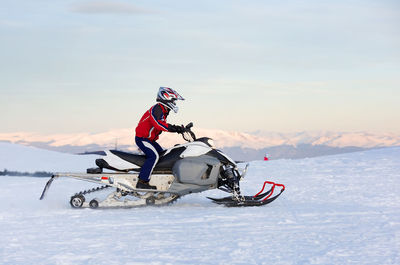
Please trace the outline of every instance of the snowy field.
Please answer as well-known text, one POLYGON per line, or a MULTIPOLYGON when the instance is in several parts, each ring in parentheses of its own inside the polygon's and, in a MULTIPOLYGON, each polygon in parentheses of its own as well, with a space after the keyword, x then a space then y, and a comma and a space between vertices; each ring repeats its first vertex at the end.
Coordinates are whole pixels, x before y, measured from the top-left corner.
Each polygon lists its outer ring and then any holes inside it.
MULTIPOLYGON (((68 202, 70 195, 93 184, 70 179, 55 180, 45 200, 38 200, 47 179, 23 177, 0 177, 0 264, 201 264, 400 264, 400 148, 396 147, 350 154, 298 160, 252 161, 248 174, 242 184, 243 193, 247 195, 255 194, 266 179, 286 184, 286 190, 276 201, 263 207, 227 208, 211 203, 205 196, 223 197, 227 194, 217 190, 186 196, 169 206, 126 209, 71 209, 68 202)), ((53 169, 57 162, 50 161, 49 170, 53 169)), ((12 170, 19 168, 6 168, 12 170)))

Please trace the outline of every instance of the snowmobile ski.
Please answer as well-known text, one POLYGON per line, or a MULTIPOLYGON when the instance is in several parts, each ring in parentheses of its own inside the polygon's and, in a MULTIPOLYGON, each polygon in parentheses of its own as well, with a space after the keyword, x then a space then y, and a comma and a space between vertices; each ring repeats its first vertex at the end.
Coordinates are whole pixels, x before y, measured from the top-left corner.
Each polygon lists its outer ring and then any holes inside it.
POLYGON ((238 200, 232 196, 221 198, 216 198, 206 197, 216 204, 223 205, 227 207, 235 207, 256 206, 260 206, 268 204, 272 202, 280 196, 285 189, 285 185, 267 181, 265 181, 262 190, 254 196, 243 196, 238 200), (276 186, 280 186, 282 187, 280 192, 274 196, 270 197, 273 193, 276 186), (266 184, 271 184, 272 186, 267 192, 263 192, 265 188, 266 184))

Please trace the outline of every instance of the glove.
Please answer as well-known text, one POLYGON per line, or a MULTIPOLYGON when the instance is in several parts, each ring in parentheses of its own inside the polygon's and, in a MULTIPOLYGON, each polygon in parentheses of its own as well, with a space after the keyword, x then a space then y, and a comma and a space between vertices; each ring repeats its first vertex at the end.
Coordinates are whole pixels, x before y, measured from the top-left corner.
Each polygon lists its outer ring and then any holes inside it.
POLYGON ((185 131, 185 129, 183 125, 179 126, 177 126, 176 131, 178 133, 184 133, 185 131))
POLYGON ((184 132, 184 128, 183 126, 173 125, 169 124, 168 129, 169 132, 183 133, 184 132))

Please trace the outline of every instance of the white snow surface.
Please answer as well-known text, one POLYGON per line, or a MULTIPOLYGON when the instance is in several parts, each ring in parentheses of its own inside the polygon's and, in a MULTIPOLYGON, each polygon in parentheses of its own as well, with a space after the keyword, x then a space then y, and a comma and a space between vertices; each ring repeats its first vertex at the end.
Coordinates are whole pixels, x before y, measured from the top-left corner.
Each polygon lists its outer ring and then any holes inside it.
MULTIPOLYGON (((246 178, 242 182, 242 192, 247 195, 256 194, 265 180, 272 180, 286 185, 286 191, 275 201, 263 207, 229 208, 213 204, 205 196, 222 197, 227 194, 217 190, 185 196, 170 206, 124 209, 71 209, 68 202, 71 195, 80 190, 94 186, 90 183, 66 178, 54 181, 44 201, 38 199, 47 180, 43 178, 1 176, 0 192, 0 264, 186 264, 400 264, 400 147, 393 147, 362 152, 298 160, 252 161, 246 178)), ((60 161, 49 161, 47 170, 53 169, 58 162, 59 167, 65 167, 67 157, 55 155, 60 161)), ((37 154, 25 163, 25 170, 41 156, 39 150, 34 150, 37 154)), ((7 146, 10 153, 15 147, 7 146)))

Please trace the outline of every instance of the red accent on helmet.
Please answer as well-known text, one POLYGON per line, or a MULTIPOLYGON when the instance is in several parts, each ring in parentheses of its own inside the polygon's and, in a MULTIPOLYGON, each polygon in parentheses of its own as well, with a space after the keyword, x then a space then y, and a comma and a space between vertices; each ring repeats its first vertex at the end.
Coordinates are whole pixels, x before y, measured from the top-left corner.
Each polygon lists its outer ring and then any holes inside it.
POLYGON ((164 92, 163 95, 163 96, 166 100, 170 100, 170 96, 169 93, 164 92))

